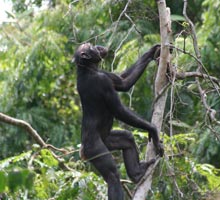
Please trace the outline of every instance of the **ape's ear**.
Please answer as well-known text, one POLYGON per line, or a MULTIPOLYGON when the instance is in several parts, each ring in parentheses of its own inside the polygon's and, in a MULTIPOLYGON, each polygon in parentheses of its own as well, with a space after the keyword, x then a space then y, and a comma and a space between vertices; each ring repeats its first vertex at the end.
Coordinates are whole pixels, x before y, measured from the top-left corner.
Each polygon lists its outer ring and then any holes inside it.
POLYGON ((86 59, 91 59, 91 55, 87 54, 89 53, 81 52, 81 58, 86 59))

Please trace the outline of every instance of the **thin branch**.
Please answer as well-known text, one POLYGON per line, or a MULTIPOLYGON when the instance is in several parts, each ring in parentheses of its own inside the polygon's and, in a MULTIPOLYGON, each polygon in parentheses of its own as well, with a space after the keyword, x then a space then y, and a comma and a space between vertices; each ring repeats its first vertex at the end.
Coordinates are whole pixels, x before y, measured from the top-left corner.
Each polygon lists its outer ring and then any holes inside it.
POLYGON ((129 197, 129 199, 132 199, 132 194, 130 190, 126 184, 124 183, 126 182, 122 182, 122 185, 124 189, 129 197))
POLYGON ((71 2, 70 2, 68 6, 68 11, 66 13, 63 17, 64 18, 71 13, 72 9, 72 5, 80 0, 75 0, 71 2))
MULTIPOLYGON (((217 83, 219 86, 219 80, 216 78, 213 79, 212 76, 209 75, 208 71, 204 65, 203 64, 201 60, 201 59, 189 52, 179 48, 172 45, 168 45, 171 47, 169 48, 174 48, 179 51, 192 57, 198 62, 199 66, 201 66, 204 70, 206 74, 206 75, 202 73, 200 74, 203 74, 203 77, 208 78, 216 90, 219 96, 220 96, 220 94, 218 90, 214 84, 213 82, 217 83)), ((200 73, 199 70, 198 73, 200 73)))
POLYGON ((201 59, 201 55, 199 51, 197 39, 195 28, 195 27, 193 23, 189 18, 186 11, 187 6, 188 2, 187 0, 183 0, 184 4, 183 13, 183 15, 188 23, 189 23, 192 30, 192 34, 193 44, 194 50, 196 54, 196 56, 199 60, 201 59))
POLYGON ((218 141, 220 142, 220 139, 218 134, 220 134, 214 130, 211 126, 207 125, 208 129, 210 129, 214 134, 218 141))
POLYGON ((128 0, 128 1, 123 10, 120 14, 116 22, 113 32, 109 41, 111 41, 108 43, 111 43, 112 39, 113 38, 116 31, 119 23, 122 17, 126 12, 128 7, 131 2, 131 0, 128 0))
POLYGON ((138 34, 139 33, 141 36, 141 31, 139 30, 138 29, 135 23, 134 22, 127 13, 125 13, 125 17, 132 23, 133 26, 134 24, 134 27, 138 34))
MULTIPOLYGON (((170 124, 170 128, 169 126, 170 130, 169 131, 170 135, 171 143, 173 142, 173 117, 174 107, 174 103, 175 99, 174 101, 175 95, 174 97, 175 82, 177 73, 176 66, 175 66, 174 70, 172 69, 171 87, 170 92, 170 109, 169 114, 170 124)), ((174 151, 173 153, 173 148, 171 148, 171 151, 172 157, 173 159, 174 151)), ((178 186, 177 187, 178 189, 178 186)))
POLYGON ((33 139, 42 147, 46 147, 47 145, 39 135, 36 130, 35 130, 26 122, 22 120, 17 119, 9 116, 2 113, 0 113, 0 121, 3 121, 4 122, 12 125, 21 127, 26 130, 33 139))
MULTIPOLYGON (((30 124, 22 120, 11 117, 2 113, 0 113, 0 122, 3 122, 12 125, 20 127, 27 131, 30 136, 43 148, 47 148, 53 150, 61 152, 65 154, 69 152, 68 151, 64 149, 61 149, 57 148, 50 144, 45 143, 43 139, 40 136, 35 129, 32 128, 30 124)), ((61 167, 66 170, 72 170, 67 166, 63 163, 63 162, 55 153, 51 151, 52 155, 59 161, 60 168, 61 167)))
MULTIPOLYGON (((197 60, 199 61, 198 64, 197 72, 200 72, 201 70, 201 68, 203 68, 209 77, 207 70, 202 63, 201 58, 201 56, 199 50, 198 45, 195 28, 194 25, 187 15, 186 11, 187 5, 188 4, 187 0, 183 0, 184 2, 183 14, 186 20, 190 25, 192 32, 192 36, 194 49, 196 56, 197 60)), ((208 114, 211 121, 219 125, 220 125, 220 121, 216 121, 218 120, 215 118, 216 111, 209 106, 206 100, 206 96, 207 97, 205 92, 202 88, 198 77, 196 77, 196 80, 197 86, 199 90, 200 96, 203 104, 206 109, 208 114)), ((218 90, 212 80, 210 79, 211 82, 213 86, 216 90, 219 96, 220 96, 220 94, 218 90)))
POLYGON ((209 75, 198 72, 177 72, 176 74, 176 78, 179 79, 183 79, 187 78, 196 77, 208 79, 210 79, 218 85, 220 85, 220 80, 217 78, 213 76, 209 76, 209 75))
POLYGON ((134 27, 134 25, 132 25, 132 26, 128 31, 126 35, 120 43, 115 51, 113 60, 111 64, 111 70, 113 73, 114 70, 114 66, 113 68, 116 58, 116 52, 119 51, 119 50, 125 41, 128 37, 132 31, 134 27))

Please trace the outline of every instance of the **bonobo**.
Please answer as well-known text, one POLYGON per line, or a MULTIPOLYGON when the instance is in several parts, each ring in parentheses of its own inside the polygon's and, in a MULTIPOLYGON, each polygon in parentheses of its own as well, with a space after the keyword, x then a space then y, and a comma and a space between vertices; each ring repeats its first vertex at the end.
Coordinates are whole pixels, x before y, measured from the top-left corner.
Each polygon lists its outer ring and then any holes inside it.
POLYGON ((104 178, 108 185, 108 200, 123 200, 123 190, 120 181, 119 173, 117 169, 116 164, 110 152, 113 150, 122 150, 125 165, 127 173, 131 180, 136 183, 142 178, 146 170, 151 164, 155 162, 155 159, 151 160, 148 162, 140 162, 138 153, 133 135, 128 130, 112 130, 113 120, 115 118, 131 126, 145 130, 149 132, 149 136, 153 139, 153 143, 157 152, 162 157, 164 152, 163 146, 160 142, 156 127, 152 124, 144 120, 137 115, 122 104, 118 96, 117 91, 128 91, 135 83, 144 71, 149 62, 153 60, 156 52, 160 47, 159 45, 155 45, 141 57, 140 57, 136 63, 119 75, 98 69, 98 64, 107 54, 107 49, 101 46, 94 46, 88 42, 78 47, 74 56, 75 62, 77 66, 77 88, 80 96, 83 113, 81 134, 82 144, 81 153, 83 157, 91 162, 104 178))

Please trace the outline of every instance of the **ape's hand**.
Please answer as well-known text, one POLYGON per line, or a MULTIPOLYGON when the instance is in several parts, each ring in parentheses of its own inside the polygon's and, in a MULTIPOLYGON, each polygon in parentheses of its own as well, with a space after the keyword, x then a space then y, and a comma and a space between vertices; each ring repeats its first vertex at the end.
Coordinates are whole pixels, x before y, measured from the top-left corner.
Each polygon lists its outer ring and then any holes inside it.
POLYGON ((163 157, 164 153, 164 146, 162 141, 159 141, 156 143, 153 142, 156 150, 156 153, 159 154, 160 157, 163 157))
POLYGON ((155 45, 149 50, 152 51, 152 57, 153 55, 152 59, 154 60, 157 60, 160 56, 160 52, 161 46, 162 45, 158 44, 155 45))
POLYGON ((158 131, 155 125, 153 131, 154 132, 149 133, 149 141, 150 143, 152 139, 153 141, 153 142, 156 152, 157 155, 158 153, 161 158, 164 154, 164 146, 162 141, 160 140, 158 131))
MULTIPOLYGON (((153 57, 153 61, 154 60, 158 61, 160 57, 161 45, 159 44, 154 45, 152 48, 151 48, 154 53, 153 57)), ((170 44, 169 47, 170 54, 174 53, 173 52, 173 50, 175 47, 171 45, 173 44, 170 44)))
POLYGON ((155 60, 160 56, 160 51, 161 45, 159 44, 157 44, 153 46, 146 52, 145 53, 143 56, 144 59, 149 60, 150 58, 150 61, 155 60))

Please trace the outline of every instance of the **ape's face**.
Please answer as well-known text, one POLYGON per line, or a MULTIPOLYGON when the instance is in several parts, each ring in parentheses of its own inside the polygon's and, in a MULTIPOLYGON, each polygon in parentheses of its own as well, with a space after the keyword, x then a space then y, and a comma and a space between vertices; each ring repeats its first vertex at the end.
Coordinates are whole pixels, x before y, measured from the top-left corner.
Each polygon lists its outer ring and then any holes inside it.
POLYGON ((96 64, 100 62, 107 54, 108 52, 107 48, 101 46, 95 45, 97 46, 93 46, 93 45, 89 43, 85 43, 85 44, 80 45, 77 50, 74 56, 76 64, 80 65, 84 64, 96 64))

